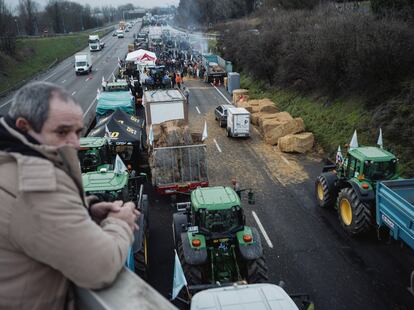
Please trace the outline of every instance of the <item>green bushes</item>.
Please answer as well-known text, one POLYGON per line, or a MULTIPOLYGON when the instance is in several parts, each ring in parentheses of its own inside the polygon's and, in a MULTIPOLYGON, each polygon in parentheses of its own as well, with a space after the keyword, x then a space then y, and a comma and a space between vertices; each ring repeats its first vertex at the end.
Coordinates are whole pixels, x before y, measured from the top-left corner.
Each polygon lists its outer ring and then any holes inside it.
POLYGON ((412 28, 396 21, 378 20, 368 14, 356 13, 352 11, 340 12, 333 8, 314 11, 278 11, 270 13, 266 16, 258 35, 239 27, 229 30, 223 37, 222 45, 226 57, 234 59, 238 65, 258 79, 266 80, 270 84, 275 84, 301 91, 317 91, 333 97, 349 92, 366 95, 371 99, 381 98, 386 94, 399 89, 401 82, 411 75, 414 64, 414 32, 412 28))
POLYGON ((400 157, 404 176, 414 176, 414 102, 414 28, 403 22, 391 19, 379 19, 372 15, 351 10, 338 10, 332 7, 309 11, 273 11, 262 17, 262 24, 257 31, 252 31, 247 24, 239 22, 225 32, 218 46, 225 58, 234 61, 236 70, 243 73, 242 85, 249 88, 251 95, 259 97, 269 97, 275 100, 281 108, 304 118, 307 129, 314 132, 318 142, 329 153, 333 152, 339 144, 348 143, 354 129, 358 130, 360 142, 364 144, 375 145, 379 127, 383 129, 385 146, 400 157))

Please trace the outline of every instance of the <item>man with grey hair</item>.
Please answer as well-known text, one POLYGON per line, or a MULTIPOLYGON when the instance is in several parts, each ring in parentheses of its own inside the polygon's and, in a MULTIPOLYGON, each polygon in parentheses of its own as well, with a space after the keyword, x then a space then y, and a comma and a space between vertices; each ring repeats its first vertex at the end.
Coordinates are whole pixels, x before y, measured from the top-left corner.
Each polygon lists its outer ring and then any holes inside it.
POLYGON ((0 119, 0 205, 0 309, 66 309, 74 307, 71 289, 72 283, 85 288, 97 289, 111 284, 123 266, 133 239, 133 231, 137 228, 136 219, 139 214, 132 202, 115 201, 111 203, 101 202, 89 206, 84 196, 77 151, 83 126, 83 114, 80 106, 73 97, 60 87, 46 82, 36 82, 23 87, 16 93, 7 116, 0 119))

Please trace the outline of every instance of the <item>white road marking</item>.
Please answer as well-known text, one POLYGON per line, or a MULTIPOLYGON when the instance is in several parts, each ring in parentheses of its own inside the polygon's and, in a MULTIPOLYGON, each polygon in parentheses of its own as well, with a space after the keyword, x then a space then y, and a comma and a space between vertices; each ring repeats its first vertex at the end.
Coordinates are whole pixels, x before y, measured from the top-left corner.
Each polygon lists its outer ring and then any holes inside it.
POLYGON ((75 91, 70 95, 74 96, 76 93, 76 91, 75 91))
POLYGON ((61 82, 62 84, 66 82, 66 80, 64 80, 61 82))
POLYGON ((87 117, 86 116, 91 108, 92 108, 96 101, 97 100, 96 97, 95 98, 90 105, 86 111, 83 115, 83 117, 87 117))
POLYGON ((281 157, 284 161, 286 164, 290 165, 290 163, 282 154, 281 157))
POLYGON ((231 103, 224 94, 212 83, 211 84, 217 91, 225 100, 228 104, 232 105, 232 101, 231 103))
POLYGON ((197 105, 196 107, 196 111, 197 109, 198 114, 202 114, 201 113, 199 109, 197 105))
POLYGON ((262 234, 266 241, 266 242, 270 248, 273 248, 273 245, 269 237, 262 224, 260 220, 255 212, 256 211, 252 211, 252 214, 262 234))
POLYGON ((217 139, 213 139, 214 143, 215 143, 216 147, 221 154, 222 151, 216 140, 217 139))

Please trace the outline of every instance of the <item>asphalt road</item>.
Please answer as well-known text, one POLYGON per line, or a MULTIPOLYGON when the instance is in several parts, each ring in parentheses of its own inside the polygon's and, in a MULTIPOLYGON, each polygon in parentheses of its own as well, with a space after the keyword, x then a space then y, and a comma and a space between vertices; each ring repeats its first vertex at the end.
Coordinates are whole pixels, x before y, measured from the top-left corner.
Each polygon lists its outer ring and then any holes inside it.
MULTIPOLYGON (((226 138, 225 131, 214 121, 213 110, 216 105, 226 103, 230 98, 223 88, 218 89, 202 82, 192 80, 184 82, 190 89, 190 126, 201 133, 205 119, 208 124, 208 156, 209 174, 211 185, 230 185, 231 177, 236 177, 242 187, 252 188, 256 195, 256 204, 251 206, 244 202, 248 225, 260 227, 269 271, 270 281, 277 284, 281 280, 286 283, 285 289, 290 293, 308 293, 314 301, 317 309, 414 309, 414 297, 405 289, 409 284, 409 276, 414 267, 414 254, 409 248, 377 240, 375 232, 361 238, 350 238, 340 228, 336 210, 322 210, 317 207, 313 197, 314 186, 313 181, 322 168, 321 157, 316 154, 304 155, 291 155, 279 153, 276 148, 264 144, 255 129, 251 138, 243 140, 226 138)), ((86 124, 93 118, 96 91, 101 85, 102 76, 108 79, 117 66, 117 58, 125 56, 128 43, 132 42, 132 35, 139 29, 137 23, 124 39, 118 39, 110 34, 104 38, 106 46, 103 51, 92 53, 94 65, 92 74, 85 76, 75 76, 72 56, 37 78, 37 80, 45 80, 62 85, 80 101, 85 112, 86 124)), ((171 226, 173 209, 168 198, 156 196, 148 187, 151 202, 150 221, 150 284, 168 298, 171 291, 173 263, 173 247, 171 226)), ((0 100, 0 115, 8 111, 11 96, 0 100)))
MULTIPOLYGON (((140 28, 141 23, 137 22, 129 32, 125 32, 125 38, 121 39, 112 36, 112 32, 102 38, 105 43, 105 48, 97 52, 91 52, 93 66, 91 74, 76 76, 74 66, 74 56, 69 57, 46 72, 36 77, 34 80, 51 82, 62 86, 72 94, 81 104, 84 112, 85 126, 89 126, 94 117, 94 109, 96 101, 97 89, 101 88, 102 76, 107 80, 111 78, 112 74, 117 68, 117 58, 124 59, 127 52, 127 45, 133 42, 133 34, 137 32, 140 28)), ((8 110, 14 93, 11 93, 0 100, 0 115, 4 115, 8 110)), ((85 52, 90 51, 88 47, 79 52, 85 52)))
MULTIPOLYGON (((231 178, 236 176, 242 188, 252 188, 256 195, 256 204, 252 206, 244 202, 247 224, 257 227, 262 226, 262 236, 269 273, 270 282, 277 284, 281 281, 286 283, 285 289, 290 293, 308 293, 318 309, 414 309, 414 297, 405 289, 409 284, 409 276, 414 267, 414 253, 408 247, 402 247, 398 244, 378 241, 375 232, 361 238, 351 238, 342 231, 335 210, 325 210, 317 207, 314 197, 314 180, 321 170, 323 164, 320 155, 296 155, 282 154, 275 148, 264 144, 255 129, 250 139, 235 139, 226 137, 225 129, 220 127, 214 119, 213 111, 216 105, 229 103, 230 98, 223 88, 218 89, 202 82, 192 80, 184 82, 190 88, 190 127, 195 131, 202 132, 204 121, 207 120, 209 136, 207 140, 209 176, 211 185, 231 185, 231 178)), ((150 269, 151 278, 150 283, 168 298, 171 291, 173 262, 173 251, 171 221, 174 210, 167 200, 153 195, 151 204, 150 269)))

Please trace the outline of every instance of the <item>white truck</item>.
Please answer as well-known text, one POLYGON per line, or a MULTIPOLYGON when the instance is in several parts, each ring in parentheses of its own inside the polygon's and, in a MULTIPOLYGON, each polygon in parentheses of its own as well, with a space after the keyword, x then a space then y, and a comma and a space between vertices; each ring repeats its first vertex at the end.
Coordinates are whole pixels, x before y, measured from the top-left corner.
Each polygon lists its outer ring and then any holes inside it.
POLYGON ((227 137, 250 137, 250 114, 245 108, 231 107, 227 109, 227 137))
POLYGON ((89 41, 88 39, 89 47, 90 51, 98 51, 102 50, 105 46, 105 43, 100 40, 99 35, 89 35, 89 41))
POLYGON ((81 52, 83 53, 79 53, 75 54, 75 71, 76 75, 86 73, 86 74, 91 72, 92 70, 92 60, 91 56, 89 52, 81 52))

